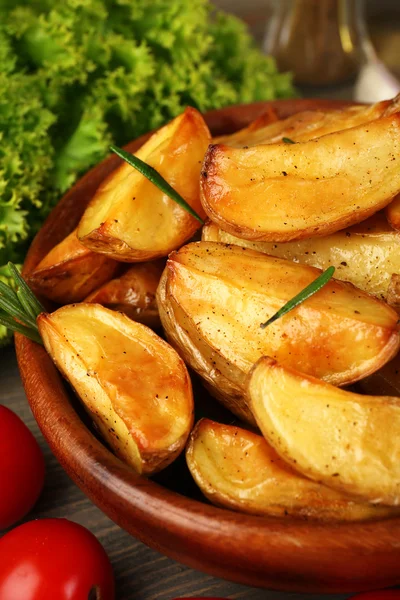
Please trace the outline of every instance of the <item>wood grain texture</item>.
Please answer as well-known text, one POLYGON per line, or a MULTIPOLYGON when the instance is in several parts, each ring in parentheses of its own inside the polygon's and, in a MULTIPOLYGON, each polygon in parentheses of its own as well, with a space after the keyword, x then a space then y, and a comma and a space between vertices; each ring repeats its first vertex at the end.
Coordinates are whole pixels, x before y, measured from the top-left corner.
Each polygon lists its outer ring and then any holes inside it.
MULTIPOLYGON (((76 411, 71 396, 44 349, 20 336, 15 337, 20 370, 27 395, 36 419, 51 448, 64 468, 79 486, 106 514, 127 531, 153 548, 192 567, 242 583, 277 589, 312 592, 353 591, 382 587, 400 582, 400 519, 368 523, 340 524, 320 524, 288 519, 263 518, 239 514, 214 507, 183 494, 182 482, 185 478, 184 471, 165 485, 140 477, 114 456, 83 423, 76 411)), ((50 248, 74 228, 86 204, 100 182, 119 162, 118 157, 112 156, 86 175, 60 202, 31 246, 24 268, 26 273, 33 268, 50 248)), ((247 124, 264 110, 265 104, 259 103, 245 107, 233 107, 209 114, 207 118, 214 134, 224 133, 247 124)), ((277 110, 283 116, 308 108, 333 105, 326 102, 296 100, 276 103, 277 110)), ((144 141, 145 137, 127 145, 132 152, 144 141)))

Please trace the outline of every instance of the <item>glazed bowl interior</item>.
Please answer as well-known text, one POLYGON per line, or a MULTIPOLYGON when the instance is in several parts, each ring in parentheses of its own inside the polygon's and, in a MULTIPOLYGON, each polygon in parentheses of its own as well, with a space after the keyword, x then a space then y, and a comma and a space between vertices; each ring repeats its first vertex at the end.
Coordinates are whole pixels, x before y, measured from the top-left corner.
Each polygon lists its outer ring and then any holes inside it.
MULTIPOLYGON (((153 548, 181 562, 212 574, 245 584, 292 591, 341 592, 366 590, 400 583, 400 519, 362 523, 335 524, 310 522, 289 518, 265 518, 241 514, 212 506, 202 496, 190 476, 183 456, 152 480, 140 476, 116 457, 99 439, 68 385, 62 379, 44 349, 31 341, 16 335, 16 347, 20 371, 28 399, 36 419, 55 456, 79 487, 109 516, 123 528, 153 548)), ((24 265, 24 273, 29 273, 53 246, 59 242, 75 228, 86 206, 100 183, 121 161, 113 154, 84 176, 64 197, 53 211, 33 242, 24 265)), ((265 111, 267 102, 213 111, 205 116, 214 136, 232 132, 246 125, 265 111)), ((221 422, 232 422, 232 416, 211 399, 195 376, 196 417, 207 416, 221 422)), ((272 102, 281 118, 307 109, 342 107, 345 103, 310 100, 272 102)), ((127 150, 136 151, 147 138, 148 134, 127 145, 127 150)))

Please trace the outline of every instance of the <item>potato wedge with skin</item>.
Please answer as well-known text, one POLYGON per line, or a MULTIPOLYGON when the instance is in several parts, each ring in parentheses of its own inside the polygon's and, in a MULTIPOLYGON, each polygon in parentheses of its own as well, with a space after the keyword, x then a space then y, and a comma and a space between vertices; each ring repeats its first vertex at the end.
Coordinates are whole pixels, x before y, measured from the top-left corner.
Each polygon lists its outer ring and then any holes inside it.
POLYGON ((51 314, 40 314, 37 323, 46 349, 60 371, 73 387, 87 411, 98 427, 102 435, 118 456, 140 473, 151 474, 167 466, 177 457, 184 447, 193 423, 193 402, 191 382, 186 367, 175 351, 149 328, 133 321, 123 314, 114 312, 99 305, 82 303, 61 308, 51 314))
MULTIPOLYGON (((315 120, 306 127, 296 123, 292 131, 287 131, 287 135, 296 142, 303 142, 321 137, 336 132, 345 130, 356 127, 380 118, 384 116, 388 116, 400 111, 399 95, 393 99, 383 101, 370 105, 350 106, 340 110, 335 110, 323 111, 320 120, 315 120)), ((280 140, 278 136, 274 137, 263 143, 275 143, 280 140)))
POLYGON ((201 419, 193 430, 186 450, 186 460, 192 476, 203 493, 213 504, 246 513, 267 516, 287 516, 326 521, 353 521, 379 519, 398 514, 400 509, 385 507, 354 501, 351 497, 305 477, 295 471, 284 461, 278 455, 262 436, 235 426, 223 425, 207 419, 201 419))
POLYGON ((388 304, 395 308, 399 313, 400 311, 400 274, 393 274, 388 288, 387 299, 388 304))
POLYGON ((386 208, 385 211, 387 219, 390 225, 396 230, 400 230, 400 194, 398 194, 386 208))
POLYGON ((270 106, 265 112, 252 122, 246 127, 234 133, 213 138, 213 143, 224 144, 234 147, 241 147, 244 145, 251 145, 251 140, 256 139, 257 140, 260 134, 259 132, 263 132, 269 124, 278 122, 278 117, 275 110, 270 106))
POLYGON ((201 179, 201 194, 203 206, 209 217, 224 230, 241 238, 260 241, 282 242, 327 235, 362 221, 387 205, 400 190, 400 112, 355 128, 330 134, 308 142, 292 144, 274 144, 258 146, 247 149, 238 149, 217 145, 210 145, 204 160, 201 179))
POLYGON ((259 128, 250 126, 232 134, 213 139, 213 144, 221 144, 236 148, 250 147, 262 144, 281 143, 283 137, 288 137, 291 139, 302 133, 306 133, 312 136, 313 129, 317 128, 325 117, 325 113, 321 111, 305 111, 291 116, 283 120, 273 122, 259 128))
POLYGON ((386 301, 397 309, 397 297, 394 285, 396 274, 400 273, 400 233, 389 226, 384 214, 380 212, 361 223, 350 228, 320 238, 309 238, 292 242, 281 243, 265 242, 255 242, 238 238, 224 231, 212 222, 208 222, 202 229, 202 240, 235 244, 299 263, 306 264, 325 270, 331 265, 335 266, 335 278, 352 283, 361 289, 386 301))
POLYGON ((311 140, 334 132, 351 128, 394 113, 400 111, 400 95, 392 100, 383 101, 369 106, 362 105, 349 107, 338 110, 332 110, 304 111, 281 120, 276 119, 270 119, 268 113, 262 116, 247 127, 230 135, 222 136, 213 139, 213 143, 224 144, 234 147, 252 146, 256 145, 283 142, 282 137, 287 137, 296 142, 311 140))
MULTIPOLYGON (((141 262, 165 256, 191 238, 200 225, 198 221, 132 167, 124 162, 101 184, 87 208, 78 226, 78 236, 82 243, 93 250, 125 262, 141 262)), ((136 153, 137 157, 154 167, 200 216, 204 216, 199 197, 199 176, 204 155, 211 138, 208 128, 199 112, 192 108, 187 108, 184 113, 156 132, 151 137, 136 153)))
POLYGON ((377 370, 397 353, 399 346, 398 315, 390 307, 347 283, 332 280, 320 291, 301 305, 265 329, 259 326, 319 275, 320 271, 311 267, 272 257, 249 249, 209 242, 190 243, 170 256, 158 289, 157 298, 161 321, 168 338, 184 359, 204 380, 212 393, 241 419, 254 424, 254 419, 244 397, 246 386, 246 376, 256 361, 263 355, 270 355, 284 363, 337 385, 349 384, 377 370))
POLYGON ((365 396, 342 390, 316 379, 283 366, 268 358, 263 358, 255 366, 249 378, 248 392, 251 409, 264 436, 282 458, 304 475, 331 487, 370 502, 396 506, 400 503, 400 398, 385 396, 365 396))
POLYGON ((112 278, 120 266, 117 262, 103 255, 93 252, 80 243, 75 230, 61 242, 52 249, 26 278, 27 282, 34 292, 60 304, 66 304, 81 301, 94 289, 112 278))
POLYGON ((156 291, 165 265, 165 261, 161 260, 152 262, 134 264, 119 277, 108 282, 93 292, 86 298, 86 302, 97 303, 110 309, 122 312, 132 319, 151 328, 159 328, 161 325, 156 300, 156 291))

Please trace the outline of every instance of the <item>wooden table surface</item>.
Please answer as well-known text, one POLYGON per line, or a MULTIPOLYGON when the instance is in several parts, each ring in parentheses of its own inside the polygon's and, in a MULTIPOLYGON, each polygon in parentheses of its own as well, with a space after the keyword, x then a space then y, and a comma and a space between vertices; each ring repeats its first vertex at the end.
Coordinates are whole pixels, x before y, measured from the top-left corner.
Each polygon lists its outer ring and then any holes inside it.
MULTIPOLYGON (((43 451, 46 461, 47 473, 44 491, 35 508, 27 519, 47 517, 64 517, 82 524, 93 532, 103 545, 109 556, 114 568, 117 588, 117 600, 169 600, 175 597, 192 596, 218 596, 241 599, 262 600, 287 600, 294 597, 299 600, 318 599, 315 595, 305 595, 263 591, 223 581, 190 569, 171 560, 150 549, 124 532, 90 502, 69 478, 52 455, 37 426, 31 413, 19 376, 14 350, 11 346, 0 351, 0 403, 9 407, 21 417, 35 435, 43 451)), ((346 598, 337 594, 328 598, 337 599, 346 598)))

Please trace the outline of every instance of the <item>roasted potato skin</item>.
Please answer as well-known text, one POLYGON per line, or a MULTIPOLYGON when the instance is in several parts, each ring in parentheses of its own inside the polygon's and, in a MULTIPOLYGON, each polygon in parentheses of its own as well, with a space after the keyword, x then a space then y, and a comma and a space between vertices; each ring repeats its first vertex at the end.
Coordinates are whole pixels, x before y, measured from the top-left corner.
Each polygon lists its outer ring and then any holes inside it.
POLYGON ((233 244, 253 249, 274 256, 326 270, 330 266, 335 266, 335 278, 350 282, 364 291, 386 301, 398 311, 398 294, 396 290, 397 275, 400 271, 400 234, 388 224, 383 212, 379 212, 362 223, 327 236, 282 243, 264 242, 255 242, 238 238, 224 231, 212 222, 208 222, 202 229, 202 240, 233 244))
POLYGON ((397 165, 400 152, 400 112, 361 126, 327 135, 314 140, 293 144, 270 144, 238 149, 222 145, 210 145, 204 159, 201 177, 201 200, 207 215, 222 229, 238 237, 255 241, 286 242, 312 237, 328 235, 364 220, 388 204, 400 190, 400 172, 397 165))
POLYGON ((348 107, 340 110, 316 111, 305 111, 292 115, 285 119, 279 120, 272 109, 257 119, 247 127, 229 135, 221 136, 213 139, 213 144, 223 144, 237 148, 282 142, 282 138, 287 137, 293 141, 298 142, 308 141, 331 133, 348 129, 359 126, 384 116, 388 116, 400 110, 400 101, 398 96, 396 99, 379 102, 370 106, 361 105, 348 107))
POLYGON ((118 270, 120 264, 106 256, 93 252, 80 243, 75 230, 51 250, 42 260, 33 271, 26 276, 27 282, 34 292, 59 304, 67 304, 81 301, 97 287, 110 280, 118 270))
POLYGON ((224 144, 234 147, 241 147, 245 145, 252 145, 252 140, 257 140, 261 134, 263 137, 263 133, 269 125, 278 121, 278 117, 276 112, 272 107, 268 107, 267 111, 265 112, 252 122, 246 127, 234 133, 213 138, 213 143, 224 144))
POLYGON ((346 495, 305 477, 298 473, 281 458, 262 436, 236 426, 219 424, 208 419, 202 419, 196 425, 191 434, 186 450, 186 459, 191 474, 204 495, 215 505, 245 513, 264 516, 293 517, 324 521, 353 521, 379 519, 395 515, 400 512, 400 508, 396 509, 358 502, 346 495))
POLYGON ((398 194, 386 208, 385 211, 387 219, 390 225, 396 230, 400 230, 400 194, 398 194))
POLYGON ((157 288, 165 265, 165 261, 160 260, 146 263, 138 263, 131 266, 119 277, 108 282, 93 292, 86 298, 86 302, 98 303, 110 309, 122 312, 132 319, 153 329, 159 329, 161 326, 156 299, 157 288))
MULTIPOLYGON (((101 184, 88 206, 78 226, 78 236, 82 243, 91 249, 123 262, 142 262, 164 257, 190 239, 200 226, 198 221, 132 167, 124 162, 101 184)), ((202 218, 205 214, 200 203, 199 188, 199 178, 202 159, 211 140, 210 132, 201 114, 193 108, 187 108, 184 113, 153 134, 145 144, 136 152, 136 156, 156 169, 202 218)))
POLYGON ((254 419, 246 399, 246 377, 253 365, 261 356, 271 354, 280 361, 337 385, 351 384, 377 370, 397 353, 399 346, 398 316, 390 307, 347 283, 332 280, 319 293, 264 330, 259 326, 291 298, 318 276, 321 271, 236 246, 207 242, 199 242, 187 245, 170 256, 158 289, 157 297, 161 321, 170 343, 176 348, 187 364, 199 374, 212 394, 241 419, 255 425, 254 419))
POLYGON ((38 327, 46 349, 60 371, 72 386, 104 438, 118 456, 134 468, 137 472, 149 475, 158 471, 170 464, 184 448, 193 423, 193 399, 191 383, 186 367, 175 351, 149 328, 133 321, 126 316, 95 304, 81 303, 63 307, 50 314, 41 314, 38 319, 38 327))
POLYGON ((279 364, 270 358, 264 357, 253 368, 248 381, 248 397, 252 411, 264 436, 282 458, 303 475, 339 491, 347 493, 362 501, 392 506, 400 506, 400 398, 381 396, 366 396, 339 389, 326 383, 279 364))
POLYGON ((387 303, 400 312, 400 275, 396 273, 397 274, 392 274, 392 276, 389 284, 387 296, 387 303))
POLYGON ((291 139, 302 132, 307 133, 312 137, 312 130, 318 126, 325 116, 325 113, 321 111, 303 111, 285 119, 263 124, 263 126, 259 127, 251 125, 230 135, 222 136, 213 139, 213 144, 221 144, 236 148, 240 148, 256 146, 262 144, 281 143, 283 137, 288 137, 291 139))

